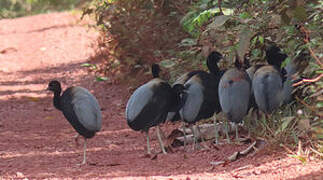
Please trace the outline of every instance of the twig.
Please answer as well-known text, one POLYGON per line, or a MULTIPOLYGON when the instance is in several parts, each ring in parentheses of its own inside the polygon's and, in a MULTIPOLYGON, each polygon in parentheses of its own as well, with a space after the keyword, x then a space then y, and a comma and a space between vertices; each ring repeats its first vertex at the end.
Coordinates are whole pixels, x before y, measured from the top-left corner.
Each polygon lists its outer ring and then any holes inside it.
MULTIPOLYGON (((309 37, 310 31, 306 29, 302 24, 299 28, 300 31, 305 34, 304 41, 307 45, 310 41, 310 35, 309 37)), ((316 61, 320 66, 322 68, 323 68, 323 64, 320 59, 316 56, 312 49, 308 46, 308 49, 311 55, 316 61)))
POLYGON ((293 84, 294 87, 299 85, 305 82, 316 82, 320 80, 323 76, 323 74, 321 74, 315 78, 311 79, 302 79, 302 80, 298 82, 293 84))
POLYGON ((225 14, 223 13, 221 3, 222 5, 222 0, 218 0, 218 7, 220 11, 220 14, 223 15, 225 14))
POLYGON ((321 68, 323 68, 323 64, 320 60, 315 54, 312 49, 308 46, 308 49, 311 55, 317 62, 319 64, 321 68))
POLYGON ((186 14, 184 10, 179 6, 178 7, 177 3, 174 3, 174 5, 179 12, 184 15, 186 14))
POLYGON ((311 147, 310 146, 310 150, 322 157, 323 157, 323 153, 321 153, 317 151, 311 147))
POLYGON ((300 139, 298 142, 298 148, 297 155, 303 155, 304 153, 302 147, 302 143, 300 139))
POLYGON ((296 153, 295 153, 286 146, 283 144, 280 145, 287 151, 287 152, 291 154, 296 155, 296 153))
POLYGON ((307 104, 297 96, 295 96, 296 100, 300 102, 304 105, 309 109, 316 113, 316 112, 315 108, 307 104))

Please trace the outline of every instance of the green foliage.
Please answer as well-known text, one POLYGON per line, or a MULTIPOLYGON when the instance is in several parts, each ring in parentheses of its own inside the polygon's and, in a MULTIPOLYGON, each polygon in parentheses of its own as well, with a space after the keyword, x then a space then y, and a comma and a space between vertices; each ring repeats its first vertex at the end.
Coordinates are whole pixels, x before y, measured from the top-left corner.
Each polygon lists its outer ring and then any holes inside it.
POLYGON ((50 11, 57 11, 68 10, 73 8, 77 5, 81 4, 84 1, 80 0, 1 0, 0 3, 0 18, 11 18, 29 15, 32 15, 40 13, 44 13, 50 11))
POLYGON ((210 20, 210 18, 214 16, 217 11, 214 9, 207 9, 209 10, 205 10, 198 13, 199 12, 192 12, 188 14, 182 19, 181 23, 184 29, 185 30, 191 34, 192 36, 197 37, 199 34, 200 33, 199 28, 203 25, 210 20))
MULTIPOLYGON (((220 10, 219 8, 215 6, 215 1, 207 0, 202 0, 197 2, 197 3, 193 5, 193 9, 186 14, 181 20, 180 22, 183 27, 184 30, 189 33, 194 37, 198 37, 200 34, 202 30, 200 28, 211 20, 215 15, 220 14, 220 10)), ((233 13, 228 9, 224 8, 223 13, 228 15, 233 13)))
MULTIPOLYGON (((197 25, 193 23, 192 19, 198 17, 205 9, 199 11, 195 8, 188 12, 181 22, 185 30, 189 32, 193 37, 197 38, 199 43, 191 46, 188 50, 183 50, 194 52, 189 57, 180 56, 187 61, 191 62, 191 59, 199 60, 195 50, 198 46, 201 50, 208 49, 215 49, 226 55, 226 62, 221 62, 227 67, 233 64, 236 50, 241 60, 246 56, 250 59, 251 64, 261 63, 265 63, 265 48, 267 44, 274 42, 288 54, 288 57, 282 65, 284 67, 289 63, 296 64, 298 73, 309 79, 317 77, 323 72, 322 68, 309 53, 309 49, 313 49, 314 55, 321 60, 323 56, 322 37, 323 37, 322 20, 323 16, 320 10, 323 4, 316 1, 311 1, 305 4, 303 0, 289 1, 276 1, 254 0, 243 3, 236 1, 223 1, 222 5, 228 8, 234 9, 234 13, 230 15, 222 15, 208 16, 208 19, 197 25), (306 43, 306 36, 310 35, 310 41, 306 43), (307 54, 301 58, 296 58, 303 53, 307 54), (309 34, 307 34, 301 29, 306 28, 309 34)), ((322 132, 318 126, 323 127, 323 122, 319 123, 318 118, 322 116, 322 96, 323 85, 322 81, 316 81, 312 83, 304 83, 296 88, 295 93, 300 100, 304 99, 303 105, 297 104, 292 106, 284 107, 279 111, 273 114, 271 118, 260 121, 254 132, 269 139, 283 143, 288 142, 292 142, 296 143, 300 137, 304 138, 304 132, 299 129, 299 125, 306 119, 310 120, 309 122, 314 132, 322 132), (302 109, 305 113, 302 117, 295 114, 296 109, 302 109)), ((313 139, 322 141, 321 136, 314 133, 313 139)), ((204 7, 209 7, 207 2, 204 7)), ((312 131, 308 130, 305 134, 312 131)), ((177 67, 181 67, 180 63, 177 67)))

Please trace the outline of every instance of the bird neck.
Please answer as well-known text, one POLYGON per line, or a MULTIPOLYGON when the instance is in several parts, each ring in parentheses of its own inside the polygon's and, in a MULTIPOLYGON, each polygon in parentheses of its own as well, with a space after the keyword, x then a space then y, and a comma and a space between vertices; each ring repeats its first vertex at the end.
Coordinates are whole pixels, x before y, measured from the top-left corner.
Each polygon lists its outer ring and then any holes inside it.
POLYGON ((56 109, 57 108, 59 110, 61 110, 61 106, 59 105, 61 105, 60 100, 61 102, 61 96, 60 95, 61 91, 55 91, 54 94, 53 103, 56 109))
POLYGON ((212 74, 216 74, 220 72, 220 70, 217 64, 215 63, 207 63, 207 66, 209 70, 212 74))
POLYGON ((159 78, 159 73, 153 73, 152 76, 153 74, 153 78, 159 78))

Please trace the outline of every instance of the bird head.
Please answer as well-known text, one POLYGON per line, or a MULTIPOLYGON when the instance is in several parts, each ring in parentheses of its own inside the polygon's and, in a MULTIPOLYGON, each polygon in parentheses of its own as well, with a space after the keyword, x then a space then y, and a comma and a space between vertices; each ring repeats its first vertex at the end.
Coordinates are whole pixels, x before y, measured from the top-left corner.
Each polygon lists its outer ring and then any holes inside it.
POLYGON ((268 64, 279 67, 279 69, 282 63, 287 57, 287 55, 285 53, 281 52, 281 50, 278 46, 274 44, 271 44, 266 47, 266 57, 268 64))
POLYGON ((218 73, 219 69, 217 63, 223 58, 222 54, 216 51, 213 51, 208 55, 207 60, 207 66, 209 70, 212 73, 216 73, 214 74, 218 73))
POLYGON ((220 53, 216 51, 212 51, 208 56, 207 58, 207 62, 211 62, 218 63, 223 57, 224 56, 220 53))
POLYGON ((151 68, 152 74, 154 78, 158 78, 159 77, 159 73, 161 70, 159 66, 160 65, 153 63, 155 64, 152 64, 151 68))
POLYGON ((61 86, 60 82, 56 80, 52 80, 48 85, 47 90, 54 92, 59 92, 60 94, 61 90, 61 86))

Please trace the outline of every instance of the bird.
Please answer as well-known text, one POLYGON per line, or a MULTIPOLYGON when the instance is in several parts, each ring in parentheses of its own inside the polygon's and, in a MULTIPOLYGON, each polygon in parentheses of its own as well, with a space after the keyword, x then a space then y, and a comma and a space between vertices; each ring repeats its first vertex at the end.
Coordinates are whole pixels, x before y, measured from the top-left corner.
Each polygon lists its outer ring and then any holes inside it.
POLYGON ((181 100, 180 95, 183 91, 184 87, 183 85, 178 85, 171 87, 167 81, 163 80, 159 77, 160 68, 158 64, 152 64, 151 68, 153 79, 137 88, 130 97, 127 103, 126 108, 126 117, 127 123, 132 130, 138 131, 142 131, 146 133, 147 143, 147 153, 151 154, 149 139, 149 128, 156 126, 158 140, 163 153, 167 154, 165 149, 160 135, 161 131, 159 125, 165 122, 168 112, 173 112, 178 111, 181 105, 181 100))
MULTIPOLYGON (((223 73, 216 64, 223 58, 222 54, 216 51, 212 51, 207 58, 207 66, 210 72, 210 73, 203 71, 194 71, 182 76, 182 77, 186 77, 184 82, 185 93, 184 93, 182 98, 183 106, 179 111, 180 117, 183 121, 183 122, 193 126, 192 130, 194 138, 194 143, 193 147, 195 150, 195 146, 199 144, 198 143, 197 135, 194 129, 200 130, 196 127, 195 123, 203 119, 206 119, 211 117, 216 113, 221 111, 217 90, 219 81, 223 73)), ((186 137, 185 134, 185 129, 184 132, 184 137, 186 137)), ((184 144, 185 146, 185 139, 184 144)))
POLYGON ((78 133, 75 139, 76 143, 80 134, 84 138, 83 153, 83 162, 78 165, 82 165, 86 163, 86 159, 87 139, 94 137, 96 133, 100 131, 102 124, 102 118, 101 109, 97 100, 94 95, 93 95, 86 89, 82 87, 77 86, 73 86, 68 88, 61 94, 62 90, 60 82, 56 80, 53 80, 49 82, 47 90, 52 91, 54 94, 53 101, 54 107, 62 112, 64 116, 76 131, 78 133))
POLYGON ((280 48, 275 45, 269 45, 266 49, 266 58, 269 65, 263 66, 257 70, 254 74, 252 82, 252 88, 256 103, 259 109, 267 115, 270 114, 275 110, 282 104, 283 100, 283 84, 286 78, 286 70, 281 67, 282 62, 287 58, 287 54, 281 53, 280 48))
POLYGON ((304 70, 308 65, 310 59, 310 55, 308 51, 302 50, 295 58, 288 61, 285 67, 284 67, 286 71, 286 81, 284 81, 283 86, 283 104, 288 104, 293 101, 293 92, 294 90, 293 83, 299 81, 300 79, 298 76, 300 72, 303 72, 304 70))
MULTIPOLYGON (((228 120, 235 123, 241 123, 243 119, 246 115, 248 111, 249 103, 251 92, 251 81, 246 71, 247 62, 241 62, 237 54, 236 53, 235 67, 230 69, 226 71, 220 80, 218 88, 219 97, 219 101, 221 105, 222 110, 225 114, 228 120)), ((239 141, 238 127, 236 124, 235 128, 236 132, 236 140, 239 141)), ((226 128, 226 134, 228 143, 231 143, 228 133, 228 128, 226 128)))

